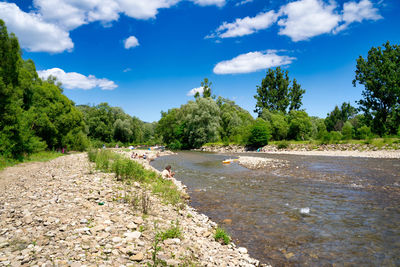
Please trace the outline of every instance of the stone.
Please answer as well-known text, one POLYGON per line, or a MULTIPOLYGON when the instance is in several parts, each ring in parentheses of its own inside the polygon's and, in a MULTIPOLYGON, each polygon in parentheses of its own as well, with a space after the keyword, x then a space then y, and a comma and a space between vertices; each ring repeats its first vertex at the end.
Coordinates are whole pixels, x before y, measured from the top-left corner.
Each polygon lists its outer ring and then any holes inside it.
POLYGON ((243 247, 239 247, 238 250, 241 254, 247 254, 248 253, 247 249, 243 247))
POLYGON ((140 238, 141 234, 141 232, 137 231, 133 231, 135 232, 128 232, 124 233, 124 237, 125 236, 127 241, 129 242, 140 238))
POLYGON ((142 252, 141 252, 137 253, 137 254, 130 257, 129 259, 133 261, 142 261, 144 258, 144 256, 142 252))
POLYGON ((113 237, 112 240, 114 243, 120 243, 122 240, 122 238, 118 237, 113 237))
POLYGON ((136 227, 138 226, 134 223, 132 222, 130 223, 126 226, 126 227, 131 230, 134 229, 138 228, 136 227))
POLYGON ((144 221, 143 220, 141 217, 138 217, 134 219, 134 223, 139 225, 143 224, 144 221))

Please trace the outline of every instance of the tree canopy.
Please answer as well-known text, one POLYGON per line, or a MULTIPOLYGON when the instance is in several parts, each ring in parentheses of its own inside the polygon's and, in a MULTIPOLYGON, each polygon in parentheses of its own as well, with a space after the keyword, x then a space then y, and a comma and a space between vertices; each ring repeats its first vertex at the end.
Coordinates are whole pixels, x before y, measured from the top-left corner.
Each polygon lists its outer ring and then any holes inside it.
POLYGON ((356 72, 353 82, 354 87, 358 83, 365 86, 362 94, 363 98, 358 103, 366 118, 370 123, 375 132, 381 135, 387 133, 392 134, 397 132, 400 124, 400 45, 391 45, 388 41, 381 47, 373 47, 369 50, 368 55, 365 59, 361 56, 357 59, 356 72))
POLYGON ((294 110, 298 110, 302 105, 302 97, 305 92, 298 83, 296 79, 294 79, 291 87, 287 69, 285 72, 279 66, 275 69, 268 69, 266 76, 261 82, 261 86, 257 86, 257 95, 254 96, 257 101, 255 111, 260 117, 264 109, 271 111, 279 111, 285 114, 289 111, 294 110))

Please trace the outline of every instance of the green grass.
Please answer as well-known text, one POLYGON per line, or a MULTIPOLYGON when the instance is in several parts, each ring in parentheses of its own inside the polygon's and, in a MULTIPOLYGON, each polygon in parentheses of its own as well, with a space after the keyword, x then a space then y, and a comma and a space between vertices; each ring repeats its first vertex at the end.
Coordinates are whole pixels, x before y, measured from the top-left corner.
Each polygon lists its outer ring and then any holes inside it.
POLYGON ((22 160, 19 160, 11 159, 0 156, 0 170, 1 170, 7 167, 13 166, 17 164, 28 162, 42 162, 49 161, 58 157, 65 155, 61 153, 53 151, 42 151, 24 157, 22 160))
POLYGON ((88 151, 89 160, 96 163, 96 168, 104 172, 110 172, 115 173, 117 180, 123 181, 130 184, 134 181, 140 182, 146 185, 154 194, 159 195, 164 202, 168 204, 177 205, 183 202, 181 197, 181 193, 172 181, 163 179, 159 174, 153 171, 145 169, 141 164, 122 156, 107 150, 101 149, 99 150, 92 150, 88 151))
POLYGON ((178 238, 182 238, 182 233, 179 226, 179 222, 178 220, 174 223, 175 222, 171 222, 171 227, 162 232, 159 232, 159 236, 162 242, 163 241, 167 239, 178 238))
POLYGON ((227 233, 223 228, 218 227, 216 230, 214 237, 214 238, 217 242, 221 242, 221 243, 226 245, 230 243, 231 239, 229 235, 227 233))

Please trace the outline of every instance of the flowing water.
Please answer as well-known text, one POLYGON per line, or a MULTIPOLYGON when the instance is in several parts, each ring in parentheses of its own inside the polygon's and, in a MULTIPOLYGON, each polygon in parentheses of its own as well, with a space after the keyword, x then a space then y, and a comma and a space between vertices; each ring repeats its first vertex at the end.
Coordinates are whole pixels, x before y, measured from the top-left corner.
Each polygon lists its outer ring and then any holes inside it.
POLYGON ((264 170, 250 170, 240 166, 236 163, 225 165, 220 161, 233 156, 209 153, 193 152, 180 152, 176 155, 159 158, 151 164, 161 171, 169 163, 176 173, 176 178, 188 186, 188 191, 191 196, 191 205, 224 227, 231 235, 237 245, 247 247, 251 256, 255 257, 263 263, 269 263, 276 266, 400 266, 400 159, 383 159, 286 155, 276 155, 254 154, 254 156, 288 160, 287 167, 264 170))

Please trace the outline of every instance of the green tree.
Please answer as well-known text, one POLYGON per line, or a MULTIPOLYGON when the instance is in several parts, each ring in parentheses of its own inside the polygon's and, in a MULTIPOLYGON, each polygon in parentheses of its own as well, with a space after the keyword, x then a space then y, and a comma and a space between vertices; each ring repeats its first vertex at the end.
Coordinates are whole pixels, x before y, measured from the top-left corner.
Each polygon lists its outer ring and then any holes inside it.
POLYGON ((337 105, 336 105, 333 111, 328 114, 327 113, 327 118, 325 120, 326 127, 328 131, 341 131, 343 126, 348 120, 353 119, 357 112, 356 108, 352 106, 348 103, 344 102, 344 104, 343 102, 340 109, 337 105))
POLYGON ((290 104, 289 108, 289 112, 292 110, 299 110, 302 105, 302 98, 305 91, 306 90, 302 89, 300 84, 298 84, 296 79, 293 79, 293 83, 291 88, 289 92, 289 100, 290 104))
POLYGON ((363 98, 358 103, 370 125, 375 132, 381 135, 388 133, 395 134, 400 123, 400 119, 395 121, 389 119, 399 116, 400 108, 400 45, 390 45, 389 40, 381 47, 372 47, 369 51, 366 60, 361 55, 357 60, 355 76, 353 83, 354 87, 358 83, 365 86, 362 94, 363 98))
POLYGON ((289 113, 289 129, 288 136, 290 139, 299 140, 307 140, 309 137, 311 131, 312 123, 311 125, 311 120, 307 113, 304 111, 296 111, 294 110, 289 113))
POLYGON ((182 145, 186 148, 197 148, 204 144, 208 142, 215 142, 218 138, 218 131, 220 124, 219 110, 218 106, 214 100, 210 98, 199 98, 194 101, 190 101, 182 107, 182 115, 183 135, 182 145))
POLYGON ((255 111, 261 116, 263 110, 266 109, 272 111, 279 111, 285 114, 287 113, 287 109, 292 110, 297 110, 301 107, 302 103, 301 102, 302 96, 305 92, 297 82, 294 78, 293 84, 290 88, 290 82, 288 74, 288 71, 283 71, 279 66, 275 69, 268 69, 266 76, 261 82, 261 86, 257 86, 257 95, 254 96, 257 101, 255 111))
POLYGON ((262 113, 261 116, 264 120, 269 122, 271 126, 272 139, 275 140, 281 140, 286 139, 288 133, 289 127, 287 120, 287 117, 281 112, 277 111, 273 112, 265 109, 262 113))
POLYGON ((204 98, 211 97, 211 87, 212 83, 210 82, 209 82, 208 78, 204 78, 204 81, 201 82, 201 86, 203 89, 203 96, 204 98))
POLYGON ((343 125, 342 129, 342 133, 341 131, 344 140, 348 140, 352 139, 353 135, 353 128, 352 124, 348 121, 343 125))
POLYGON ((247 136, 247 130, 249 125, 251 125, 254 119, 249 112, 236 105, 235 102, 221 97, 218 97, 216 102, 220 110, 220 123, 219 134, 221 139, 225 142, 229 142, 244 143, 247 136))
POLYGON ((271 132, 269 123, 260 118, 258 118, 252 126, 250 131, 250 135, 248 141, 248 145, 252 146, 253 147, 262 147, 268 144, 268 142, 271 136, 270 132, 271 132))

